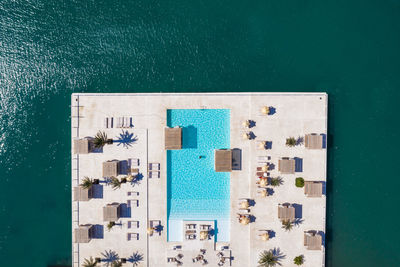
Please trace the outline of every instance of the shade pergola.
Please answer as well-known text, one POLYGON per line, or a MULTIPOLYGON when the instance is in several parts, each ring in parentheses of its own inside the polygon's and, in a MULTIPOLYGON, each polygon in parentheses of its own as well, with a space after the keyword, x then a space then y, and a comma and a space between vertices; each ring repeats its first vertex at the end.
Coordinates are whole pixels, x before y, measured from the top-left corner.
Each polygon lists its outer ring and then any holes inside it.
POLYGON ((308 197, 320 197, 322 196, 322 192, 323 186, 322 182, 312 181, 305 181, 304 186, 304 192, 307 196, 308 197))
POLYGON ((77 186, 75 187, 74 188, 74 201, 88 201, 92 198, 93 192, 93 188, 91 187, 88 189, 82 188, 81 186, 77 186))
POLYGON ((89 224, 87 225, 80 225, 78 228, 74 229, 74 238, 75 236, 74 242, 77 243, 88 243, 91 239, 93 235, 94 228, 93 225, 89 224))
POLYGON ((103 177, 110 177, 117 176, 119 173, 119 161, 117 160, 111 160, 113 161, 109 161, 103 162, 103 177))
POLYGON ((231 172, 232 170, 232 151, 229 149, 222 149, 218 150, 215 150, 215 171, 218 172, 231 172))
POLYGON ((168 150, 178 150, 182 148, 182 128, 178 127, 171 128, 167 127, 169 128, 165 128, 165 149, 168 150))
POLYGON ((294 221, 295 217, 295 208, 289 205, 280 205, 278 208, 278 218, 283 221, 288 221, 286 220, 293 221, 294 221))
POLYGON ((278 170, 283 174, 294 174, 295 172, 295 160, 293 159, 288 159, 284 158, 286 159, 280 159, 278 162, 278 170))
POLYGON ((91 140, 88 138, 85 138, 81 139, 77 139, 73 140, 74 155, 75 154, 87 154, 91 152, 93 147, 91 140))
POLYGON ((111 204, 106 205, 108 206, 103 207, 103 221, 115 221, 119 219, 120 218, 121 208, 120 204, 118 203, 113 203, 111 204))
POLYGON ((306 135, 305 136, 305 147, 309 149, 322 149, 323 147, 323 137, 322 135, 312 134, 308 134, 306 135))
POLYGON ((309 232, 305 232, 304 235, 304 246, 306 246, 308 250, 321 250, 322 242, 322 236, 319 234, 313 231, 309 232))

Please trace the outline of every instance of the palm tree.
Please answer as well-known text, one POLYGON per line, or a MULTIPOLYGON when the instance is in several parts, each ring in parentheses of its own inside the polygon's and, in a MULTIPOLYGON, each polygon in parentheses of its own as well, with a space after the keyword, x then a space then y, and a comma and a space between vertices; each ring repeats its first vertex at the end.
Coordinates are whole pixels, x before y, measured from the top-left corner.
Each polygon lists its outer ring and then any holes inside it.
POLYGON ((277 177, 275 178, 271 178, 270 181, 270 185, 274 187, 281 185, 283 182, 282 178, 281 177, 277 177))
POLYGON ((119 260, 119 255, 114 251, 111 250, 107 251, 107 250, 104 252, 100 254, 104 257, 102 260, 102 261, 104 264, 104 266, 109 267, 116 261, 119 260))
POLYGON ((134 266, 138 266, 139 264, 143 259, 143 255, 138 253, 139 252, 134 252, 132 256, 129 257, 127 261, 131 262, 133 265, 134 266))
POLYGON ((81 187, 85 189, 89 189, 93 186, 94 182, 92 179, 86 176, 85 176, 80 185, 81 187))
POLYGON ((274 255, 273 251, 271 250, 268 251, 264 250, 264 251, 260 253, 258 264, 259 264, 258 267, 270 267, 278 265, 276 264, 280 265, 278 256, 274 255))
POLYGON ((109 222, 107 225, 107 230, 110 231, 111 231, 112 228, 115 224, 115 222, 109 222))
POLYGON ((104 145, 108 144, 112 144, 113 142, 113 140, 112 139, 108 139, 106 134, 103 130, 103 132, 99 131, 96 135, 94 139, 94 144, 95 148, 102 148, 104 145))
POLYGON ((88 259, 84 259, 84 261, 82 265, 84 267, 95 267, 97 266, 97 262, 91 257, 88 259))
POLYGON ((298 265, 302 265, 304 262, 304 257, 305 256, 301 255, 294 258, 294 264, 298 265))
POLYGON ((111 179, 110 183, 113 189, 115 190, 121 187, 121 182, 118 178, 114 177, 111 177, 111 179))
POLYGON ((289 220, 283 220, 282 223, 282 228, 286 230, 287 231, 288 231, 292 230, 293 226, 293 223, 289 220))
POLYGON ((286 139, 286 146, 293 147, 296 145, 297 141, 294 137, 290 137, 286 139))

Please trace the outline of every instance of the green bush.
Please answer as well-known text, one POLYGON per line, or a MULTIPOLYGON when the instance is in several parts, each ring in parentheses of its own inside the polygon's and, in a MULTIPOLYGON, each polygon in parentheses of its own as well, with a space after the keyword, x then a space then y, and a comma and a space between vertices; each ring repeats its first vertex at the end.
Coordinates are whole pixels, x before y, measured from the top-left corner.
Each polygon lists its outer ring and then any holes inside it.
POLYGON ((296 187, 300 187, 300 188, 304 187, 304 179, 301 177, 299 177, 295 179, 295 183, 296 187))

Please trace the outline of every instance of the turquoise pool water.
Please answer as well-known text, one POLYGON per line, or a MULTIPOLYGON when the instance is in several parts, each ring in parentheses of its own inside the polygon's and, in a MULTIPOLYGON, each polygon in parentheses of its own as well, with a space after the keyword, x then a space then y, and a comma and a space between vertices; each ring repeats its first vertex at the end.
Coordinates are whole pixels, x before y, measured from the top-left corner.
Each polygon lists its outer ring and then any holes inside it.
POLYGON ((214 163, 214 149, 230 148, 230 111, 223 109, 177 109, 167 111, 167 124, 171 127, 179 126, 183 128, 182 133, 182 149, 167 151, 168 206, 168 241, 177 241, 182 240, 182 220, 214 220, 216 224, 216 240, 221 241, 229 241, 230 195, 230 173, 215 172, 214 163))

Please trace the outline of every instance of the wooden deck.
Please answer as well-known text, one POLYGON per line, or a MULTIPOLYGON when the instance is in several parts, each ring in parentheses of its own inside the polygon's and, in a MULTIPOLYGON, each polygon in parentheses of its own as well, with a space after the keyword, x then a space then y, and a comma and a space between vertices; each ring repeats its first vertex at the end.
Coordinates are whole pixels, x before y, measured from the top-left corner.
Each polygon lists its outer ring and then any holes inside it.
POLYGON ((178 150, 182 148, 182 128, 178 127, 174 127, 176 128, 165 128, 165 149, 168 150, 178 150))
POLYGON ((231 172, 232 170, 232 151, 230 150, 215 150, 215 171, 218 172, 231 172))

